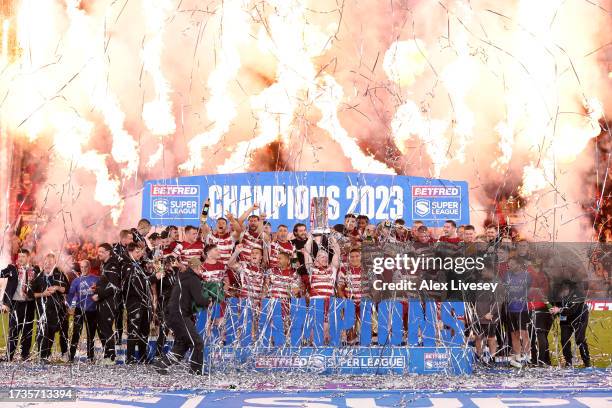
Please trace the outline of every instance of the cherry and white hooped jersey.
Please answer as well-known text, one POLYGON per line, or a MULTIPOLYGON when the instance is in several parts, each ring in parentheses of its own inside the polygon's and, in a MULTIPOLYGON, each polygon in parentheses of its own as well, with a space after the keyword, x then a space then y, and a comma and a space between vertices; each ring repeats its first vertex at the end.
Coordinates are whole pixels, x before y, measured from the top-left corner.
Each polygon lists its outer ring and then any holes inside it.
POLYGON ((187 261, 192 258, 201 258, 203 253, 204 248, 204 244, 201 240, 197 240, 191 244, 185 241, 179 242, 175 247, 173 253, 182 263, 187 264, 187 261))
POLYGON ((312 265, 310 269, 310 298, 328 298, 334 295, 334 291, 336 280, 337 271, 335 267, 329 266, 322 268, 312 265))
POLYGON ((172 241, 166 246, 162 248, 162 256, 164 259, 170 256, 177 256, 177 252, 176 254, 175 251, 176 246, 181 242, 177 241, 172 241))
POLYGON ((243 249, 240 255, 240 260, 245 261, 249 261, 250 259, 251 252, 255 247, 263 251, 263 243, 262 234, 252 233, 249 229, 242 234, 241 242, 243 246, 243 249))
POLYGON ((227 233, 223 235, 220 235, 215 232, 208 235, 206 239, 206 244, 212 244, 216 245, 220 255, 219 260, 225 265, 227 265, 233 251, 234 246, 236 241, 231 233, 227 233))
POLYGON ((270 297, 275 298, 281 298, 285 299, 291 297, 291 288, 300 284, 300 279, 295 270, 290 267, 283 269, 277 267, 269 268, 268 274, 270 281, 270 297))
POLYGON ((348 298, 354 300, 356 304, 360 302, 363 294, 363 286, 364 279, 362 275, 362 270, 361 266, 356 267, 346 264, 341 267, 338 277, 339 286, 341 284, 345 285, 345 294, 348 298))
POLYGON ((222 283, 227 275, 225 263, 219 261, 213 264, 205 262, 202 263, 200 271, 200 276, 203 281, 207 282, 222 283))
POLYGON ((263 295, 264 280, 265 276, 264 271, 261 267, 248 262, 240 261, 238 270, 241 284, 241 291, 240 296, 244 298, 261 299, 263 295))
POLYGON ((274 268, 279 266, 279 254, 282 252, 289 254, 291 258, 295 252, 295 248, 292 242, 288 241, 284 242, 273 241, 269 247, 269 267, 274 268))

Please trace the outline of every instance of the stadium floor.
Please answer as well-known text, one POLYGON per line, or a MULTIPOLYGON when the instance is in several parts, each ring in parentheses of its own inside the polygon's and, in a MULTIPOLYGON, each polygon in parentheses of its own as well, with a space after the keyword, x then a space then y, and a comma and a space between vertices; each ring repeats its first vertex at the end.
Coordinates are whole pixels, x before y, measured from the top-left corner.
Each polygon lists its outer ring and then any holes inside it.
MULTIPOLYGON (((430 375, 408 375, 364 376, 320 375, 304 373, 222 373, 198 377, 189 375, 180 369, 160 377, 149 367, 119 367, 107 368, 86 365, 42 368, 26 364, 11 366, 4 364, 0 366, 0 390, 5 396, 9 389, 44 387, 75 387, 77 401, 67 401, 30 403, 26 406, 69 408, 106 407, 197 407, 212 408, 249 407, 253 408, 286 407, 328 408, 339 407, 364 408, 387 407, 500 407, 612 407, 612 371, 608 369, 541 369, 478 371, 468 376, 430 375)), ((25 406, 24 401, 10 401, 3 399, 0 408, 25 406)))
MULTIPOLYGON (((441 407, 445 408, 474 407, 482 408, 513 407, 535 407, 539 406, 572 408, 577 407, 603 408, 612 406, 612 392, 590 390, 578 391, 528 390, 520 391, 498 390, 478 390, 459 392, 421 392, 395 390, 391 391, 358 390, 346 391, 242 391, 229 391, 193 392, 188 390, 164 393, 136 393, 124 391, 99 391, 85 390, 80 393, 78 401, 72 402, 42 403, 27 406, 64 407, 146 407, 186 408, 204 407, 209 408, 249 407, 254 408, 285 407, 326 408, 344 407, 351 408, 405 407, 441 407)), ((21 406, 16 403, 0 403, 0 407, 21 406)))
MULTIPOLYGON (((426 407, 455 408, 464 407, 492 408, 509 407, 585 407, 602 408, 612 406, 612 389, 591 389, 587 390, 565 389, 528 389, 524 390, 488 389, 458 391, 398 390, 336 390, 314 391, 310 390, 244 391, 216 390, 212 391, 192 390, 184 390, 171 392, 79 389, 77 401, 68 402, 64 401, 52 403, 46 402, 28 404, 27 406, 78 408, 111 407, 218 408, 243 407, 256 408, 283 407, 329 408, 426 407)), ((15 407, 24 406, 23 402, 0 402, 0 407, 15 407)))

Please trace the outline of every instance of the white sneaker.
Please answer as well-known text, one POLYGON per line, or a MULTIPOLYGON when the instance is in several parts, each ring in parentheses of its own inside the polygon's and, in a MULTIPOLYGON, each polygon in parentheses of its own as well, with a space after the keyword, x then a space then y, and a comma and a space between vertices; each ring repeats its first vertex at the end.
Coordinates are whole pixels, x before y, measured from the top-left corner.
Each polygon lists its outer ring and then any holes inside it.
POLYGON ((109 358, 102 358, 104 359, 100 360, 100 365, 107 366, 114 366, 116 364, 115 361, 114 361, 109 358))
POLYGON ((522 368, 522 365, 520 361, 519 362, 520 356, 514 355, 512 356, 511 356, 509 360, 509 364, 513 367, 518 368, 522 368))

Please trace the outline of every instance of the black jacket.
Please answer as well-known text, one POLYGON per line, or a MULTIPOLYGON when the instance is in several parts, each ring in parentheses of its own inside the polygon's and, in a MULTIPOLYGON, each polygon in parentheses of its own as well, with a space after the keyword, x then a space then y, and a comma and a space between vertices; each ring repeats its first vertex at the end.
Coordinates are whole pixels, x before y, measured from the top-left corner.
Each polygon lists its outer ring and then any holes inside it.
POLYGON ((209 299, 203 296, 202 284, 200 279, 190 267, 184 272, 179 272, 178 277, 178 281, 174 286, 168 304, 167 312, 170 319, 190 318, 194 317, 193 306, 207 307, 209 303, 209 299))
POLYGON ((157 291, 157 298, 158 304, 165 308, 171 296, 172 290, 177 281, 179 272, 173 269, 166 269, 165 273, 161 280, 157 278, 155 273, 151 275, 150 279, 150 283, 156 285, 157 291))
MULTIPOLYGON (((2 301, 1 303, 8 306, 9 308, 13 308, 13 297, 18 286, 18 278, 19 274, 16 265, 10 264, 4 269, 0 271, 0 278, 7 278, 7 283, 2 301)), ((26 292, 29 293, 30 287, 36 276, 40 273, 40 269, 36 266, 32 267, 33 271, 34 278, 31 282, 27 273, 26 276, 26 292)))
POLYGON ((127 246, 123 245, 119 242, 112 244, 112 251, 113 255, 119 264, 120 264, 128 260, 129 260, 129 255, 127 250, 127 246))
POLYGON ((121 277, 123 301, 126 303, 137 301, 149 304, 151 300, 151 296, 150 277, 145 271, 141 264, 131 259, 129 259, 121 265, 121 277))
POLYGON ((566 278, 556 280, 554 283, 552 292, 553 304, 561 308, 560 315, 571 316, 575 316, 579 315, 583 312, 584 302, 586 302, 586 287, 589 283, 573 279, 566 278))
POLYGON ((65 289, 64 293, 57 291, 50 296, 36 298, 36 304, 39 316, 45 316, 49 322, 56 322, 66 314, 66 305, 65 296, 68 291, 68 281, 66 277, 58 268, 54 268, 51 274, 47 277, 43 272, 38 274, 32 283, 30 288, 30 292, 32 297, 36 294, 42 293, 48 288, 52 286, 59 286, 65 289))
POLYGON ((120 265, 117 259, 111 256, 106 262, 101 265, 101 272, 100 279, 96 287, 96 293, 98 296, 98 304, 106 303, 113 309, 120 303, 121 291, 120 265))

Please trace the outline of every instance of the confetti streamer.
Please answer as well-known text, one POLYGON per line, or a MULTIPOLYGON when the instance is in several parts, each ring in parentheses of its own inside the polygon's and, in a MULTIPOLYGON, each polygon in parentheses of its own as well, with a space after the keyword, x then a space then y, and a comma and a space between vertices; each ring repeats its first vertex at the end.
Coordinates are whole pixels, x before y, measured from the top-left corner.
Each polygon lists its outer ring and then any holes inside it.
MULTIPOLYGON (((143 180, 203 174, 250 172, 288 170, 348 171, 468 180, 473 223, 484 243, 489 232, 513 244, 512 255, 493 247, 494 257, 514 257, 519 236, 533 242, 612 242, 609 169, 612 146, 610 142, 610 1, 413 1, 231 0, 209 2, 157 0, 105 1, 6 0, 0 10, 0 270, 12 264, 23 281, 38 266, 45 270, 30 296, 56 286, 66 290, 85 259, 102 276, 97 244, 111 242, 128 248, 130 239, 150 244, 149 231, 120 233, 118 229, 137 224, 143 180), (31 250, 30 259, 18 265, 18 248, 31 250)), ((406 231, 394 225, 366 223, 359 234, 350 217, 341 233, 318 238, 316 251, 310 246, 299 280, 271 271, 239 252, 230 269, 238 275, 229 285, 250 300, 236 312, 213 305, 200 310, 208 376, 208 388, 323 388, 330 380, 308 371, 328 362, 318 342, 332 339, 333 323, 350 312, 332 308, 322 320, 314 314, 304 317, 305 327, 322 325, 323 330, 305 334, 298 345, 280 344, 263 364, 282 364, 284 353, 313 351, 297 372, 260 374, 252 360, 236 365, 225 364, 232 347, 248 337, 248 353, 269 352, 268 330, 289 336, 296 323, 287 317, 287 296, 276 302, 263 302, 267 278, 278 292, 298 292, 303 298, 313 286, 341 288, 377 303, 368 335, 374 338, 379 360, 392 348, 409 349, 410 335, 402 330, 400 345, 390 345, 394 332, 383 323, 410 311, 403 293, 372 294, 371 278, 347 276, 350 248, 368 234, 382 252, 430 252, 430 234, 438 238, 443 231, 406 231), (281 306, 283 320, 258 320, 268 309, 281 306), (380 308, 382 300, 399 301, 400 307, 380 308), (405 244, 401 234, 414 234, 414 243, 405 244)), ((165 377, 144 366, 92 368, 86 362, 85 335, 78 343, 75 365, 37 372, 38 358, 59 359, 42 348, 59 332, 60 352, 66 352, 69 319, 63 310, 66 294, 56 289, 43 300, 28 300, 36 309, 10 310, 8 316, 26 323, 27 336, 37 327, 30 360, 1 366, 10 385, 63 384, 174 388, 202 385, 184 374, 191 366, 184 360, 172 366, 165 377)), ((159 257, 143 265, 123 252, 120 273, 135 277, 135 289, 110 283, 118 316, 110 323, 118 361, 125 361, 126 346, 147 344, 161 332, 174 342, 177 338, 154 305, 164 280, 150 285, 151 274, 176 275, 159 257)), ((270 241, 271 227, 263 224, 262 214, 275 208, 247 208, 259 199, 228 193, 224 198, 236 208, 221 225, 180 230, 169 230, 158 250, 187 262, 186 252, 202 255, 205 244, 197 240, 198 233, 224 250, 224 269, 240 238, 246 252, 268 252, 278 259, 287 240, 270 241)), ((491 344, 478 345, 481 358, 473 376, 455 378, 458 385, 476 388, 510 380, 520 388, 556 376, 519 361, 529 349, 519 347, 505 308, 494 302, 491 323, 499 324, 495 335, 502 363, 521 365, 513 376, 488 372, 491 344)), ((448 350, 461 347, 463 357, 472 352, 472 343, 486 338, 474 299, 458 298, 467 308, 453 328, 443 319, 456 312, 444 308, 424 309, 420 320, 435 319, 435 326, 418 332, 415 339, 448 350), (465 322, 465 337, 456 335, 465 322)), ((332 363, 333 380, 351 387, 447 387, 450 368, 430 378, 343 374, 332 363)), ((589 301, 571 317, 594 343, 591 354, 600 366, 610 366, 609 349, 596 337, 610 330, 610 317, 588 311, 589 301)), ((609 299, 609 268, 604 256, 597 256, 588 269, 592 295, 609 299)), ((551 322, 553 366, 562 365, 570 344, 567 327, 551 322)), ((599 371, 563 377, 577 386, 587 381, 606 383, 599 371)), ((342 346, 358 344, 356 327, 338 338, 342 346)), ((385 282, 398 283, 411 277, 389 270, 385 282)), ((95 354, 99 360, 103 353, 97 340, 95 354)), ((10 336, 4 325, 0 334, 7 341, 10 336)), ((585 355, 583 344, 572 355, 585 355)), ((537 313, 527 323, 540 324, 537 313)), ((305 238, 291 244, 305 247, 305 238)))

